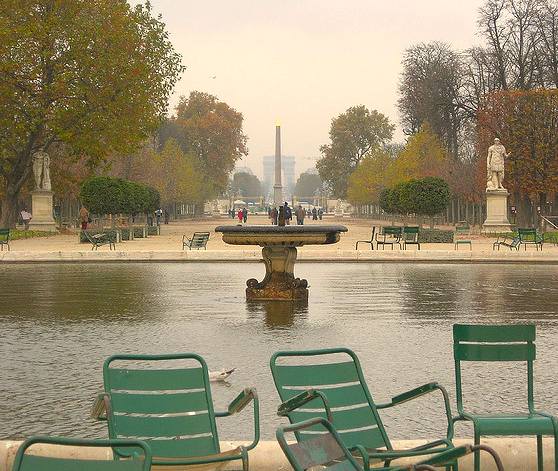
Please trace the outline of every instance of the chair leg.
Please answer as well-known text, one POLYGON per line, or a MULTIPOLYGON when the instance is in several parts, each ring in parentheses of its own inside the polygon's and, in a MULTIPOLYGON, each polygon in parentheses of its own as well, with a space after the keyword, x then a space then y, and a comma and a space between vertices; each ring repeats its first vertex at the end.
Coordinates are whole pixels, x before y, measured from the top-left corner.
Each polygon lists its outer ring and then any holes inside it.
MULTIPOLYGON (((474 471, 480 471, 480 452, 481 451, 478 450, 474 451, 474 471)), ((475 429, 474 436, 474 444, 479 446, 480 442, 480 434, 475 429)))
POLYGON ((544 462, 543 457, 543 444, 542 437, 541 435, 537 435, 537 465, 538 471, 543 471, 544 464, 542 463, 544 462))

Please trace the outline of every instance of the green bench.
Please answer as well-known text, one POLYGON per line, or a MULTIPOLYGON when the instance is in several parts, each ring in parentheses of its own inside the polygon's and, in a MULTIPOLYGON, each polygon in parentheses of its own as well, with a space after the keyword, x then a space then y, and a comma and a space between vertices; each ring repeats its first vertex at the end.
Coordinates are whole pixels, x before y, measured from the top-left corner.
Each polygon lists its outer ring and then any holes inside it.
POLYGON ((403 231, 402 227, 389 226, 385 226, 376 236, 376 241, 378 249, 381 244, 384 251, 385 249, 385 245, 390 245, 393 251, 394 244, 398 244, 401 249, 401 240, 403 231))
POLYGON ((4 246, 6 246, 8 251, 10 250, 9 239, 10 241, 10 229, 8 228, 6 229, 0 229, 0 250, 3 251, 4 246))
POLYGON ((92 250, 98 250, 98 248, 104 245, 109 245, 109 250, 116 250, 116 245, 115 247, 116 242, 114 238, 110 235, 105 233, 92 234, 87 231, 83 231, 87 239, 92 245, 92 250))
POLYGON ((189 250, 196 249, 198 250, 202 248, 206 251, 206 246, 209 239, 210 233, 208 232, 195 232, 191 238, 186 237, 186 235, 183 235, 183 250, 188 246, 189 250))
POLYGON ((542 250, 543 244, 543 237, 539 234, 535 228, 518 228, 519 245, 524 245, 527 251, 527 245, 534 245, 538 252, 539 248, 542 250))

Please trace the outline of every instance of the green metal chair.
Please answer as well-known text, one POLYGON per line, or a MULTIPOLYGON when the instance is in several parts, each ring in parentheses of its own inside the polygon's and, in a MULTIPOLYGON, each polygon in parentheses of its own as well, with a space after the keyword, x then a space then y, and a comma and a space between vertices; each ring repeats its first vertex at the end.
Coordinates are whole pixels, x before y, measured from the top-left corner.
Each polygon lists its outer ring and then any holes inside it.
POLYGON ((381 244, 383 251, 386 245, 390 245, 393 251, 394 244, 398 244, 401 249, 401 240, 403 228, 398 226, 385 226, 381 228, 381 231, 376 234, 376 238, 377 250, 381 244))
MULTIPOLYGON (((457 407, 459 415, 453 421, 472 421, 474 429, 474 443, 479 445, 481 436, 505 435, 515 436, 520 435, 537 436, 538 471, 543 471, 543 454, 542 435, 548 435, 554 436, 555 451, 555 470, 558 470, 558 422, 554 416, 544 412, 536 411, 534 404, 533 380, 533 363, 536 357, 535 337, 536 331, 534 325, 461 325, 455 324, 453 330, 457 407), (527 413, 522 413, 477 415, 466 412, 463 405, 461 363, 470 361, 485 362, 525 362, 527 366, 527 413)), ((475 458, 475 471, 480 471, 480 459, 477 452, 475 458)))
POLYGON ((83 440, 51 437, 38 436, 27 439, 18 449, 13 466, 11 471, 150 471, 151 465, 151 453, 149 448, 144 442, 137 440, 83 440), (113 455, 117 456, 116 449, 130 457, 124 460, 112 459, 86 459, 76 458, 74 453, 64 457, 45 456, 35 453, 31 454, 26 453, 33 445, 42 445, 77 446, 87 448, 96 447, 113 448, 113 455))
POLYGON ((419 233, 419 226, 404 226, 403 229, 402 240, 403 244, 403 248, 405 251, 408 245, 416 245, 419 251, 420 250, 419 233))
POLYGON ((115 355, 108 358, 103 365, 104 388, 105 392, 101 395, 103 407, 95 408, 94 415, 99 418, 106 414, 110 438, 123 438, 140 437, 151 447, 154 467, 173 466, 184 468, 195 464, 196 471, 203 468, 217 469, 232 461, 241 460, 244 470, 248 470, 248 451, 254 448, 259 440, 259 405, 256 391, 252 388, 245 388, 230 404, 226 412, 214 412, 207 366, 202 357, 192 353, 160 355, 115 355), (221 452, 215 417, 228 417, 241 411, 253 401, 254 427, 254 439, 247 447, 241 446, 233 450, 221 452))
MULTIPOLYGON (((354 352, 346 348, 331 348, 318 350, 276 352, 271 358, 270 364, 276 388, 283 403, 279 408, 278 413, 288 417, 291 423, 303 422, 309 419, 317 417, 327 418, 335 427, 344 445, 352 452, 360 453, 365 452, 371 462, 384 461, 385 466, 389 466, 391 461, 397 458, 435 454, 452 449, 453 425, 448 395, 444 388, 436 383, 429 383, 394 397, 390 403, 376 405, 365 382, 358 358, 354 352), (443 397, 447 422, 447 430, 445 438, 408 450, 394 450, 382 423, 378 410, 395 406, 435 391, 440 391, 443 397), (343 361, 339 361, 338 356, 343 357, 343 361)), ((294 431, 295 436, 299 443, 315 438, 315 429, 294 431)), ((447 468, 457 469, 457 462, 448 464, 447 468)))
POLYGON ((454 246, 455 250, 459 250, 459 245, 469 245, 470 250, 472 250, 471 230, 469 224, 464 224, 460 225, 456 225, 454 232, 454 246))
POLYGON ((518 236, 520 240, 519 245, 525 245, 525 252, 527 249, 527 245, 534 245, 538 252, 539 248, 542 252, 543 246, 543 237, 538 232, 535 228, 517 228, 518 236))
MULTIPOLYGON (((316 467, 338 471, 361 471, 369 467, 368 456, 365 450, 360 447, 356 450, 360 453, 359 460, 347 449, 338 433, 329 421, 320 417, 316 417, 302 422, 278 428, 276 432, 276 437, 280 446, 292 467, 296 471, 304 471, 316 467), (322 433, 316 434, 314 438, 300 442, 287 441, 286 433, 297 433, 309 429, 315 429, 317 425, 322 433)), ((376 471, 430 471, 435 470, 434 466, 443 466, 477 450, 483 450, 491 454, 495 461, 498 471, 504 471, 500 458, 491 448, 480 445, 476 447, 466 445, 450 449, 420 463, 404 466, 372 468, 376 471)))
POLYGON ((10 251, 10 229, 8 228, 0 228, 0 249, 2 252, 4 248, 4 244, 6 246, 8 251, 10 251))

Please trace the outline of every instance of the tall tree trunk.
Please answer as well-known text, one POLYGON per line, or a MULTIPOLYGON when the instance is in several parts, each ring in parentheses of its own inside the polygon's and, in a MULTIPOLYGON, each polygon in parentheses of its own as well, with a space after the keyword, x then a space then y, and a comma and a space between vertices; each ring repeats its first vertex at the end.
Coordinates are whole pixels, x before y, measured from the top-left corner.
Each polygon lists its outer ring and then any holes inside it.
POLYGON ((17 204, 19 191, 14 189, 12 185, 7 185, 6 192, 2 200, 1 209, 0 228, 15 228, 17 220, 17 204))

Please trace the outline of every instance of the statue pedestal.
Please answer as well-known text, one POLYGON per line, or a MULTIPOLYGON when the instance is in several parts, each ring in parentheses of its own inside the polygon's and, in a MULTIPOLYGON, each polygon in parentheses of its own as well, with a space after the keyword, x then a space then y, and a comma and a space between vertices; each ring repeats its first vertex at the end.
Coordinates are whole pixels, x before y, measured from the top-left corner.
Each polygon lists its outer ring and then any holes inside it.
POLYGON ((509 194, 504 188, 499 190, 486 190, 487 212, 487 217, 483 225, 482 232, 485 233, 494 233, 511 232, 512 229, 507 217, 507 201, 509 194))
POLYGON ((252 301, 256 300, 260 301, 279 300, 292 301, 299 300, 306 301, 308 297, 307 281, 303 279, 295 278, 294 273, 294 266, 297 255, 297 251, 296 247, 292 247, 277 245, 267 246, 262 249, 262 257, 266 267, 266 274, 263 280, 259 282, 255 279, 249 279, 247 282, 246 294, 247 300, 252 301))
POLYGON ((53 195, 52 191, 44 190, 36 190, 31 193, 32 197, 32 218, 29 225, 29 230, 45 231, 49 231, 53 232, 56 231, 56 224, 53 215, 53 195))

